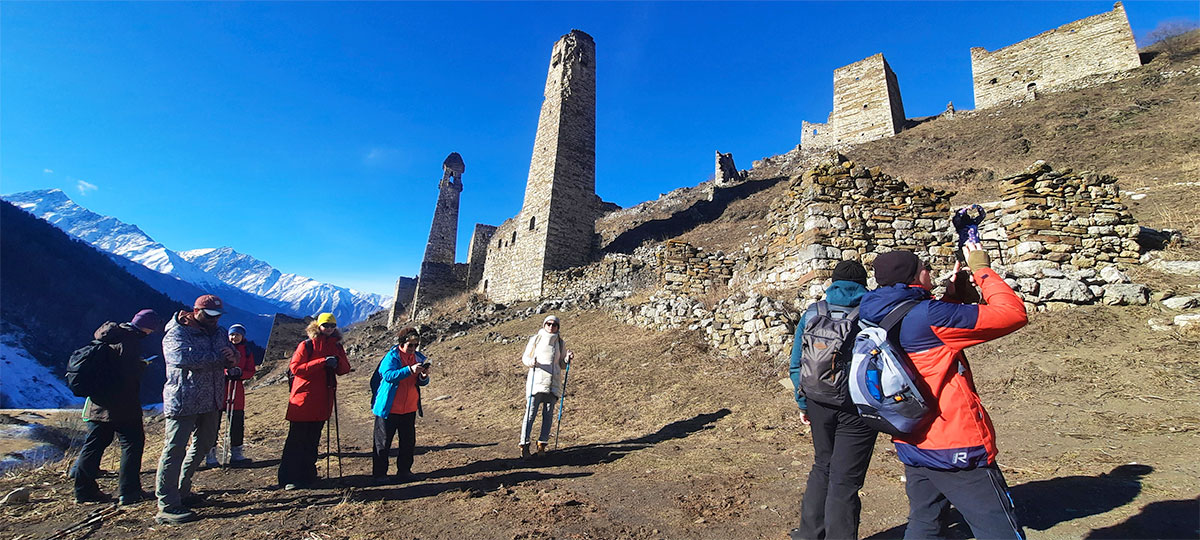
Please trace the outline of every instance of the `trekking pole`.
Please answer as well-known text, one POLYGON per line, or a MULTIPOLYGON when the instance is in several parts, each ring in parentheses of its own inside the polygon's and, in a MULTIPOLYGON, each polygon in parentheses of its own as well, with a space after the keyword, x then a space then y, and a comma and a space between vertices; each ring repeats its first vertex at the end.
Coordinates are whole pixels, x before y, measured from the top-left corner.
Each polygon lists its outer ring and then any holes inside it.
POLYGON ((336 386, 333 389, 333 396, 334 428, 339 469, 339 481, 343 479, 342 461, 342 450, 340 442, 340 429, 338 409, 337 391, 336 386))
POLYGON ((557 452, 559 431, 561 430, 561 426, 564 403, 567 395, 567 385, 569 370, 571 364, 568 360, 564 375, 562 395, 560 399, 557 423, 556 425, 554 450, 556 450, 557 452))
POLYGON ((237 384, 232 380, 227 380, 227 384, 230 388, 227 393, 226 408, 225 414, 226 418, 226 425, 225 436, 223 442, 223 467, 228 468, 231 463, 231 438, 233 413, 237 384))
MULTIPOLYGON (((331 433, 337 420, 335 415, 333 424, 326 420, 326 480, 330 480, 331 470, 331 433)), ((333 397, 332 406, 333 410, 336 411, 335 378, 336 374, 334 369, 326 367, 326 378, 328 395, 333 397)), ((340 465, 340 455, 339 457, 339 467, 340 465)))

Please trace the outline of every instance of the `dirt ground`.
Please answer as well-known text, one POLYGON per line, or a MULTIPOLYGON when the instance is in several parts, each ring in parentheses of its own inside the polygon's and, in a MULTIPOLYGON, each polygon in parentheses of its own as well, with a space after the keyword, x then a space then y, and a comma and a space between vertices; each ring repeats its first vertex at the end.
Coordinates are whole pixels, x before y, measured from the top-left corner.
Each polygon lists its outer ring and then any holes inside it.
MULTIPOLYGON (((339 400, 343 478, 325 488, 287 492, 274 488, 277 462, 287 425, 283 420, 286 384, 274 384, 249 393, 247 417, 247 453, 257 461, 246 468, 203 470, 196 477, 197 490, 209 496, 198 522, 176 527, 155 525, 153 501, 132 506, 87 532, 94 538, 290 538, 325 539, 408 538, 703 538, 740 539, 781 538, 795 525, 813 452, 789 392, 775 381, 786 373, 783 357, 746 363, 711 356, 693 333, 658 332, 622 325, 601 312, 564 312, 564 339, 575 352, 558 449, 542 460, 521 462, 515 445, 522 411, 523 373, 517 358, 541 317, 480 328, 425 348, 434 363, 434 380, 424 393, 425 418, 419 419, 415 470, 425 478, 412 484, 373 486, 369 483, 371 417, 368 408, 367 378, 387 346, 378 326, 349 332, 356 371, 343 378, 339 400)), ((1013 335, 968 351, 980 390, 999 432, 1000 462, 1032 538, 1196 538, 1200 469, 1194 450, 1200 441, 1198 336, 1151 332, 1145 323, 1158 309, 1088 307, 1033 316, 1030 325, 1013 335)), ((33 489, 32 504, 0 507, 0 538, 41 538, 78 521, 98 506, 73 504, 63 462, 31 471, 9 472, 0 482, 0 491, 26 485, 33 489)), ((907 515, 902 472, 890 443, 881 436, 863 492, 862 537, 900 538, 907 515)), ((150 420, 142 486, 150 489, 161 442, 162 423, 150 420)), ((950 531, 956 538, 970 537, 961 522, 950 531)), ((103 468, 115 470, 115 451, 110 449, 103 468)), ((115 488, 115 476, 101 480, 106 492, 115 488)))

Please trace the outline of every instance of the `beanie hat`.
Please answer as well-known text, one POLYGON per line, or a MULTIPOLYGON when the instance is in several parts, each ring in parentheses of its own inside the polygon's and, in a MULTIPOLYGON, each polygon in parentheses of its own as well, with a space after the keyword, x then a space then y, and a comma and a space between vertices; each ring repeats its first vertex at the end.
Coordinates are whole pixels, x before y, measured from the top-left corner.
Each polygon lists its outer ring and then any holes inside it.
POLYGON ((143 330, 147 330, 156 331, 162 327, 162 320, 153 309, 144 309, 135 314, 129 324, 143 330))
POLYGON ((196 300, 193 307, 195 309, 209 309, 223 311, 223 303, 221 299, 215 295, 207 294, 199 297, 196 300))
POLYGON ((336 325, 337 323, 336 319, 332 313, 327 312, 319 314, 316 320, 318 325, 322 325, 331 323, 336 325))
POLYGON ((543 320, 543 325, 550 322, 559 323, 559 319, 554 315, 549 315, 543 320))
POLYGON ((234 333, 245 335, 246 331, 245 327, 241 324, 233 324, 228 330, 228 334, 231 335, 236 334, 234 333))
POLYGON ((849 281, 857 283, 866 287, 868 274, 865 268, 858 261, 852 260, 845 260, 837 264, 833 270, 832 281, 849 281))
POLYGON ((880 287, 886 287, 897 283, 910 284, 917 275, 922 266, 919 258, 912 251, 901 250, 881 254, 874 260, 873 265, 876 281, 880 287))

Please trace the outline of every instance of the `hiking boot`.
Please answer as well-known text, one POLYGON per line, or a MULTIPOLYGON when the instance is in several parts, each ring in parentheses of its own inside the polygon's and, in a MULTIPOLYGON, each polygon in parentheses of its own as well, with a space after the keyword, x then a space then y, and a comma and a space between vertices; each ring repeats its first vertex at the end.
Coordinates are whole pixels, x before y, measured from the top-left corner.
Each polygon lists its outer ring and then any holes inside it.
POLYGON ((521 453, 521 459, 526 460, 530 459, 531 456, 530 451, 530 446, 527 442, 519 445, 521 453))
POLYGON ((411 472, 407 472, 403 473, 399 473, 394 476, 396 483, 403 483, 416 482, 422 480, 422 477, 418 475, 411 472))
POLYGON ((198 520, 198 514, 183 506, 171 506, 173 507, 161 508, 155 517, 155 521, 160 524, 167 524, 176 525, 193 521, 198 520))
POLYGON ((189 507, 198 506, 206 502, 207 498, 206 495, 198 493, 190 493, 185 495, 181 494, 180 500, 182 504, 189 507))
POLYGON ((243 451, 243 446, 240 445, 231 447, 231 455, 230 459, 231 463, 238 464, 242 464, 249 463, 253 460, 244 456, 243 451))
POLYGON ((537 457, 540 458, 544 457, 547 451, 548 443, 546 442, 537 442, 537 457))
POLYGON ((217 457, 217 450, 215 446, 208 452, 205 458, 205 466, 213 468, 218 467, 220 463, 217 457))
POLYGON ((87 491, 75 494, 75 501, 77 504, 96 503, 106 503, 112 500, 111 496, 102 492, 97 489, 93 491, 87 491))
POLYGON ((155 498, 153 494, 142 490, 128 495, 121 495, 118 499, 118 504, 122 506, 131 505, 150 500, 155 498))
POLYGON ((287 491, 291 491, 299 489, 301 489, 301 485, 294 483, 288 483, 283 486, 283 489, 287 491))

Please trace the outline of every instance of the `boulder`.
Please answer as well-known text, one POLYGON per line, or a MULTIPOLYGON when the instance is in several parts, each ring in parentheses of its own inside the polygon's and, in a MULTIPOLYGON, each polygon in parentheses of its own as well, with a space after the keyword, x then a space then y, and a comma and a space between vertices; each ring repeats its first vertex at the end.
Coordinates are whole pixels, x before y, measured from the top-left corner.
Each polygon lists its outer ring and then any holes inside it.
POLYGON ((1181 328, 1196 327, 1200 327, 1200 313, 1195 313, 1193 314, 1185 314, 1176 316, 1173 321, 1175 326, 1181 328))
POLYGON ((1165 307, 1175 310, 1184 310, 1194 308, 1200 305, 1200 296, 1194 295, 1190 295, 1188 296, 1177 296, 1164 299, 1161 303, 1165 307))
POLYGON ((1200 261, 1169 261, 1158 259, 1149 262, 1148 266, 1153 269, 1166 273, 1194 276, 1200 276, 1200 261))
POLYGON ((5 495, 3 499, 0 499, 0 506, 5 506, 17 504, 27 504, 30 500, 31 490, 27 487, 19 487, 5 495))
POLYGON ((1078 304, 1089 303, 1096 297, 1085 283, 1077 280, 1054 278, 1040 280, 1038 298, 1042 302, 1065 302, 1078 304))
POLYGON ((1103 299, 1103 303, 1110 305, 1144 305, 1148 303, 1149 295, 1149 289, 1145 285, 1124 283, 1117 283, 1104 286, 1103 299))
POLYGON ((1124 284, 1132 282, 1129 277, 1114 266, 1104 266, 1099 272, 1101 279, 1110 284, 1124 284))

